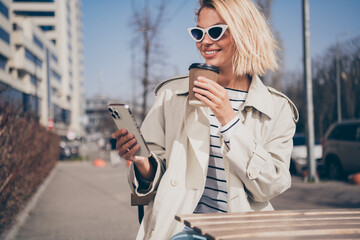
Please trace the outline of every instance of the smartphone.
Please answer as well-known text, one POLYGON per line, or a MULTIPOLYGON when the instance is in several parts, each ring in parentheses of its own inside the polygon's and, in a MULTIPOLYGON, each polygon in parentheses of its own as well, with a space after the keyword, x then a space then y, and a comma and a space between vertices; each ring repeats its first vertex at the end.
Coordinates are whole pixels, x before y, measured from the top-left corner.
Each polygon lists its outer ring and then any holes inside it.
POLYGON ((108 106, 108 110, 116 125, 118 129, 127 129, 128 133, 130 133, 134 135, 138 145, 139 143, 140 147, 136 152, 134 155, 137 156, 149 157, 151 155, 147 145, 140 131, 140 129, 134 118, 133 114, 132 114, 129 106, 125 104, 109 104, 108 106))

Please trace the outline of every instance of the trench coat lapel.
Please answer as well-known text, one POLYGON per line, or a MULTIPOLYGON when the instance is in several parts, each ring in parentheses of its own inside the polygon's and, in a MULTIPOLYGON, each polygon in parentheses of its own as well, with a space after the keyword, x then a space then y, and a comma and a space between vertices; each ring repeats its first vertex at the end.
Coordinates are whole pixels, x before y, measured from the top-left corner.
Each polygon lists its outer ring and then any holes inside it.
POLYGON ((205 107, 194 107, 187 104, 186 108, 185 123, 185 128, 187 135, 189 139, 189 142, 198 161, 204 173, 206 173, 208 165, 209 151, 210 132, 209 127, 209 121, 207 116, 209 113, 209 109, 205 107))

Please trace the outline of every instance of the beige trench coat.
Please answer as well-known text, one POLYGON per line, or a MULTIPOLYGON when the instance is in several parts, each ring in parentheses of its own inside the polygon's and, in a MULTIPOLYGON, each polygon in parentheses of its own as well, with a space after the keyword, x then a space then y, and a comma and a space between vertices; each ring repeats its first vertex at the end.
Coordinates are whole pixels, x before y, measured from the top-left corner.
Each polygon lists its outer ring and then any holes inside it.
MULTIPOLYGON (((142 125, 141 130, 157 163, 156 175, 149 192, 156 191, 156 197, 147 208, 136 239, 154 239, 159 240, 166 239, 183 230, 184 226, 173 218, 177 214, 189 214, 193 212, 203 192, 208 168, 210 133, 209 132, 209 107, 192 107, 187 104, 188 86, 188 76, 168 80, 160 84, 155 90, 157 97, 152 107, 142 125)), ((244 108, 239 112, 240 124, 231 138, 231 149, 227 148, 221 138, 221 143, 227 181, 228 195, 228 212, 237 212, 273 210, 269 200, 287 190, 291 184, 291 177, 289 171, 290 157, 292 149, 292 138, 295 132, 295 124, 298 119, 298 112, 293 103, 284 95, 271 88, 264 86, 261 80, 255 76, 252 80, 244 108)), ((147 194, 138 190, 139 183, 135 176, 134 166, 131 166, 129 172, 129 182, 133 192, 140 196, 147 194)))

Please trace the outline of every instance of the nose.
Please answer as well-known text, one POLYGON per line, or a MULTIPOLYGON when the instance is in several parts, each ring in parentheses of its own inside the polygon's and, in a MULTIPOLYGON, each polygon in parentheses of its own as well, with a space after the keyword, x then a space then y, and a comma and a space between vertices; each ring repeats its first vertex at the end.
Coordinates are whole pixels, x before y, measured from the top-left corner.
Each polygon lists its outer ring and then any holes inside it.
POLYGON ((205 35, 202 41, 203 44, 212 44, 213 42, 213 41, 206 32, 205 35))

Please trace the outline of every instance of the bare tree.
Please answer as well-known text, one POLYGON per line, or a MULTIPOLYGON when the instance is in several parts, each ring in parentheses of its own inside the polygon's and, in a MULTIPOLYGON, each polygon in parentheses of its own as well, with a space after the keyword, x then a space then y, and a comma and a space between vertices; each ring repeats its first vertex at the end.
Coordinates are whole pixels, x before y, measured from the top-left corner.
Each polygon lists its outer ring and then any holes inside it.
MULTIPOLYGON (((279 58, 279 69, 272 73, 268 73, 265 77, 264 75, 265 80, 267 80, 271 86, 279 90, 283 89, 282 88, 283 68, 283 61, 284 57, 283 52, 283 42, 279 32, 270 25, 271 27, 272 32, 277 42, 279 49, 277 50, 277 54, 279 58)), ((267 21, 271 23, 272 9, 273 0, 257 0, 256 2, 257 4, 261 9, 267 21)))
MULTIPOLYGON (((312 64, 314 95, 314 109, 315 117, 314 119, 316 139, 320 140, 324 135, 331 124, 337 121, 336 76, 336 63, 337 59, 336 55, 337 47, 334 45, 327 49, 324 54, 313 59, 312 64)), ((360 118, 360 36, 355 38, 339 43, 340 55, 338 58, 341 73, 340 75, 342 107, 342 118, 347 119, 360 118)), ((304 102, 304 91, 300 72, 299 74, 290 76, 292 80, 287 86, 286 93, 295 103, 299 110, 301 118, 297 126, 297 131, 302 132, 304 129, 304 119, 306 119, 306 114, 304 102)))
POLYGON ((142 66, 143 68, 142 81, 141 81, 143 90, 142 94, 141 115, 142 120, 145 118, 147 110, 147 101, 149 90, 149 86, 151 85, 150 72, 150 67, 152 59, 152 55, 158 45, 158 44, 155 40, 159 33, 160 26, 164 25, 165 19, 165 10, 167 6, 167 2, 165 0, 161 0, 159 6, 155 9, 150 7, 150 0, 144 0, 140 7, 136 5, 136 0, 131 1, 133 14, 132 16, 133 20, 132 24, 134 25, 136 30, 135 34, 137 40, 135 40, 137 45, 136 47, 141 47, 142 56, 143 60, 142 66), (140 45, 138 43, 138 39, 142 39, 140 45))

